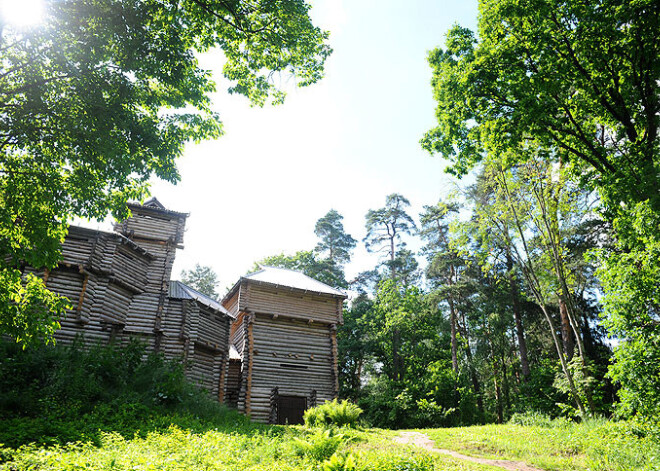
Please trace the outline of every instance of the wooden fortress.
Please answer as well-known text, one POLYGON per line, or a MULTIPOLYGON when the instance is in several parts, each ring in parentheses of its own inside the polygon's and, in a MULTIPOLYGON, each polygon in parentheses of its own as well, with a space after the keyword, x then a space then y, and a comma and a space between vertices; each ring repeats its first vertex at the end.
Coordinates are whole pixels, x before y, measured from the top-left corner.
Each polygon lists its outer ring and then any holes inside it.
POLYGON ((56 334, 57 342, 70 343, 77 336, 82 336, 86 342, 127 342, 131 339, 140 339, 151 350, 160 351, 168 358, 181 358, 187 362, 187 375, 221 401, 234 406, 257 421, 267 423, 296 423, 301 421, 303 411, 320 401, 335 398, 338 392, 336 326, 342 322, 343 293, 297 272, 269 267, 241 278, 221 303, 202 294, 180 282, 170 280, 176 249, 181 249, 187 214, 166 210, 154 197, 143 205, 129 204, 132 216, 109 232, 71 227, 62 249, 62 260, 57 269, 43 273, 47 288, 69 297, 73 306, 61 321, 61 328, 56 334))
POLYGON ((54 335, 59 343, 71 343, 76 336, 83 335, 85 342, 127 342, 131 339, 138 339, 146 344, 148 349, 160 351, 168 358, 183 358, 189 364, 188 375, 221 400, 224 400, 225 382, 224 374, 228 364, 228 338, 232 317, 218 302, 178 282, 170 280, 176 249, 182 246, 186 214, 166 210, 155 198, 142 205, 129 204, 133 216, 115 227, 112 233, 76 227, 71 227, 62 248, 62 259, 57 269, 44 273, 47 288, 70 298, 73 307, 60 322, 62 328, 54 335))
POLYGON ((239 411, 249 415, 256 421, 272 423, 301 423, 304 409, 338 396, 336 325, 343 322, 342 313, 345 294, 301 273, 280 268, 264 267, 259 271, 241 278, 224 298, 223 304, 235 318, 231 328, 230 343, 233 352, 228 379, 234 390, 228 388, 227 397, 233 399, 239 411))

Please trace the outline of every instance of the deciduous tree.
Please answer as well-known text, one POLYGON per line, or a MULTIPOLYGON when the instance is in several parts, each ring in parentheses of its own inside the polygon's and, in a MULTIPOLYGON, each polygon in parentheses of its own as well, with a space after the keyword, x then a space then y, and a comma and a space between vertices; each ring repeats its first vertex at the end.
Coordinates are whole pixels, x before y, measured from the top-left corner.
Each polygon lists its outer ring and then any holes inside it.
POLYGON ((216 290, 218 284, 217 275, 211 267, 207 266, 201 266, 198 262, 193 269, 182 271, 181 276, 183 282, 201 293, 214 299, 218 297, 218 294, 216 290))
POLYGON ((284 96, 270 78, 277 74, 293 75, 301 86, 316 82, 323 74, 323 64, 331 49, 326 45, 327 34, 314 26, 308 16, 309 5, 303 0, 281 2, 220 0, 45 0, 44 21, 26 30, 0 20, 0 263, 0 309, 4 313, 0 329, 23 342, 41 335, 48 336, 65 303, 50 294, 38 279, 22 277, 23 265, 52 268, 58 264, 60 246, 70 217, 103 218, 110 212, 119 219, 127 216, 126 200, 145 198, 152 175, 175 183, 179 177, 175 163, 187 142, 217 137, 223 132, 218 115, 212 110, 209 95, 216 88, 208 72, 200 68, 196 55, 217 46, 225 55, 224 76, 232 82, 228 91, 245 95, 256 105, 282 101, 284 96))
MULTIPOLYGON (((421 142, 424 147, 453 161, 455 174, 463 174, 486 154, 501 155, 513 149, 525 149, 531 139, 536 145, 551 150, 555 160, 562 156, 576 167, 589 182, 600 190, 611 210, 618 212, 620 200, 632 204, 650 199, 656 211, 660 209, 659 135, 660 125, 660 45, 656 39, 660 30, 660 5, 655 1, 606 0, 601 2, 546 0, 481 0, 478 41, 472 31, 456 26, 449 31, 445 48, 432 51, 428 57, 433 70, 433 85, 437 108, 438 126, 428 132, 421 142)), ((517 151, 511 158, 526 160, 531 154, 517 151)))

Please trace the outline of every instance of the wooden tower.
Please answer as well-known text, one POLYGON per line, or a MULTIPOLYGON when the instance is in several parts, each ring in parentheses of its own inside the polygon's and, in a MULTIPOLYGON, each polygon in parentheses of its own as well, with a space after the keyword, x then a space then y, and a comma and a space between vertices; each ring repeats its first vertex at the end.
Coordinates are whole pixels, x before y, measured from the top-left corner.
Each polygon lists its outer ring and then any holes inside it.
POLYGON ((235 319, 231 327, 230 338, 231 355, 228 375, 227 400, 256 421, 266 423, 301 423, 304 410, 326 400, 336 399, 338 392, 336 325, 343 323, 343 302, 347 296, 342 292, 295 271, 279 268, 265 267, 259 271, 241 278, 223 300, 223 304, 235 319))

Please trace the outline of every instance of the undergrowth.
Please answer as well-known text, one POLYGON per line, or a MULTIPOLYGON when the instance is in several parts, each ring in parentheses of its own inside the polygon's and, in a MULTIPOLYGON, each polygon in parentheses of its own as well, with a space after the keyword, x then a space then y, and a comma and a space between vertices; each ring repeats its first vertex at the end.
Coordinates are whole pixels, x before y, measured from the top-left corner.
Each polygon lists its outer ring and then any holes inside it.
POLYGON ((353 404, 346 400, 339 402, 335 399, 326 402, 318 406, 306 410, 304 414, 304 422, 308 427, 327 426, 356 426, 359 418, 363 411, 357 405, 353 404))
POLYGON ((222 406, 187 381, 184 375, 184 365, 180 362, 166 360, 159 354, 147 354, 143 345, 134 342, 122 347, 113 345, 83 347, 80 340, 69 346, 57 345, 23 350, 15 344, 2 340, 0 347, 0 443, 13 448, 33 442, 42 446, 63 445, 70 442, 88 442, 99 446, 104 432, 113 432, 125 437, 144 436, 151 431, 165 429, 173 424, 190 429, 200 431, 221 427, 233 430, 254 427, 242 416, 222 406))
MULTIPOLYGON (((11 344, 0 343, 0 471, 55 470, 169 470, 340 471, 463 471, 486 469, 480 465, 395 444, 390 441, 396 432, 338 425, 354 425, 359 415, 357 408, 341 403, 330 403, 310 414, 314 427, 257 425, 222 406, 186 381, 183 364, 165 361, 160 355, 148 355, 139 343, 124 347, 102 346, 84 349, 79 345, 50 347, 23 351, 11 344)), ((450 448, 468 454, 524 461, 544 469, 562 471, 576 470, 611 471, 660 469, 660 434, 654 425, 638 422, 613 422, 602 419, 591 419, 579 424, 563 419, 550 419, 541 415, 516 415, 509 424, 447 429, 425 430, 441 448, 450 448)))

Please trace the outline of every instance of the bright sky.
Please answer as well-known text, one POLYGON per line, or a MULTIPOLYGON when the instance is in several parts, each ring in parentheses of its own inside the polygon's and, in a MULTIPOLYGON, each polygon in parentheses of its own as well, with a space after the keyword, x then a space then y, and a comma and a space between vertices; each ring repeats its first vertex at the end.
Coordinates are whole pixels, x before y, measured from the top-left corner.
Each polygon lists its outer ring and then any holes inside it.
MULTIPOLYGON (((364 218, 367 211, 384 206, 386 195, 397 192, 411 200, 410 214, 417 220, 423 205, 432 205, 451 188, 450 178, 443 172, 444 161, 421 150, 419 140, 435 121, 427 51, 444 44, 445 32, 455 23, 475 29, 477 14, 477 0, 411 0, 407 2, 388 0, 313 0, 313 23, 331 32, 330 43, 334 51, 327 63, 327 76, 318 84, 302 89, 292 88, 284 105, 252 109, 245 98, 226 94, 227 84, 220 75, 221 58, 211 55, 204 58, 203 66, 216 71, 219 92, 214 97, 215 107, 224 122, 225 135, 218 140, 189 146, 179 164, 182 180, 175 186, 155 181, 151 192, 169 209, 190 213, 184 242, 185 250, 178 252, 173 277, 197 263, 211 266, 219 276, 221 293, 230 286, 258 260, 266 256, 312 249, 317 241, 314 231, 315 222, 333 208, 343 215, 345 230, 360 242, 365 235, 364 218)), ((347 270, 349 279, 360 271, 373 268, 377 260, 359 245, 347 270)))

